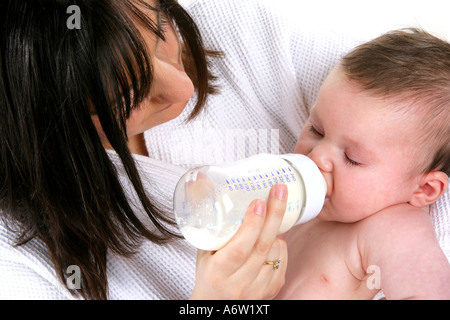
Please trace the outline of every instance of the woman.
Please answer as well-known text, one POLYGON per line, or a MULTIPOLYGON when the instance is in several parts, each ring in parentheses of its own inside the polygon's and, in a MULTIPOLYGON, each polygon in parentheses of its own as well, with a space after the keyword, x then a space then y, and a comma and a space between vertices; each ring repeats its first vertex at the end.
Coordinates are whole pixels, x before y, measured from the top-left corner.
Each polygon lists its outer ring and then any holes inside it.
MULTIPOLYGON (((255 201, 250 205, 240 232, 225 248, 216 252, 199 252, 194 287, 195 251, 183 240, 179 239, 168 209, 160 205, 160 195, 150 193, 154 179, 146 174, 146 160, 138 155, 147 155, 142 132, 179 116, 196 88, 196 103, 189 116, 193 118, 200 112, 208 94, 214 91, 208 71, 207 57, 216 55, 204 49, 197 28, 189 16, 174 0, 126 0, 122 1, 88 0, 76 2, 80 13, 80 29, 67 28, 69 1, 35 0, 7 0, 0 3, 1 38, 0 51, 0 138, 0 201, 1 219, 0 228, 1 298, 30 298, 47 299, 80 297, 85 299, 156 298, 164 299, 207 298, 272 298, 284 282, 285 262, 278 271, 263 263, 267 260, 286 260, 286 246, 276 235, 285 204, 286 190, 284 186, 275 186, 267 203, 255 201), (181 46, 176 29, 184 41, 181 46)), ((172 169, 166 165, 167 175, 172 169)))

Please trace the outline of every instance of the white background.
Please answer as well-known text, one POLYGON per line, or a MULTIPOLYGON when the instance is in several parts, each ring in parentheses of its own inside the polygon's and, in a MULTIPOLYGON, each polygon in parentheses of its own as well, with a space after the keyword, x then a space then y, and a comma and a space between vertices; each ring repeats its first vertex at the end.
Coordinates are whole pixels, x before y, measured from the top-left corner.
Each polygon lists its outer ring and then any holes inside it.
MULTIPOLYGON (((356 34, 361 34, 365 36, 376 36, 383 32, 393 29, 412 26, 421 27, 428 31, 449 41, 450 41, 450 0, 444 0, 333 0, 260 0, 270 3, 271 5, 289 8, 286 12, 304 21, 309 19, 314 26, 318 24, 326 26, 330 26, 356 34)), ((178 0, 183 6, 198 0, 178 0)))

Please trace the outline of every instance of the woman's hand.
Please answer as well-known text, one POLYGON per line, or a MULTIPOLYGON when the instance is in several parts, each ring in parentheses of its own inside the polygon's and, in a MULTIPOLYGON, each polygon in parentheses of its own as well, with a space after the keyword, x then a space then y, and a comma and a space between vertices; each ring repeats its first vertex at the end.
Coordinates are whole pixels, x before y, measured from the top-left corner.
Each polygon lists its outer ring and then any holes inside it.
POLYGON ((248 208, 242 225, 230 242, 223 248, 215 252, 199 250, 197 260, 196 284, 190 299, 231 299, 235 300, 248 299, 272 299, 278 292, 284 284, 287 264, 287 246, 283 240, 276 238, 286 208, 287 188, 284 184, 277 184, 271 189, 267 204, 262 200, 254 200, 248 208), (281 261, 279 268, 270 264, 263 264, 267 261, 277 261, 281 261))

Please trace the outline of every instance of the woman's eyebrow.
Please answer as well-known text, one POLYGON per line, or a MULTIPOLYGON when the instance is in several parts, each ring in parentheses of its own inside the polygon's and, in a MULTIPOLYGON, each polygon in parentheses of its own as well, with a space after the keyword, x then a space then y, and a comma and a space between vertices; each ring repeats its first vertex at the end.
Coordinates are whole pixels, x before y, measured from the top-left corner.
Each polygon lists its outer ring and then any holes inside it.
POLYGON ((153 7, 152 11, 156 11, 156 31, 158 32, 156 35, 155 48, 157 47, 159 42, 161 39, 161 37, 157 34, 159 33, 160 35, 161 25, 161 5, 160 1, 158 1, 158 5, 155 7, 153 7))
POLYGON ((161 10, 162 12, 161 7, 161 1, 158 1, 157 10, 157 24, 158 28, 160 28, 160 24, 161 10))
MULTIPOLYGON (((157 11, 156 17, 157 29, 159 32, 161 29, 161 11, 162 13, 161 5, 161 1, 157 1, 158 4, 157 5, 156 11, 157 11)), ((156 41, 156 45, 158 45, 158 44, 161 39, 158 35, 156 41)))

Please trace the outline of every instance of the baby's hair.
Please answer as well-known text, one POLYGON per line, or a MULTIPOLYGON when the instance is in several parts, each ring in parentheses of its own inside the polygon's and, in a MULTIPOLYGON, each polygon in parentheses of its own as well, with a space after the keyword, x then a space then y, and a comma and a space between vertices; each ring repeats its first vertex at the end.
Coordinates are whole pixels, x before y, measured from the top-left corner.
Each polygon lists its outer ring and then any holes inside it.
POLYGON ((392 99, 391 101, 412 102, 400 104, 409 108, 401 111, 419 113, 422 117, 423 127, 417 129, 426 132, 422 137, 420 153, 426 155, 426 163, 421 165, 424 173, 436 170, 442 171, 450 176, 450 43, 422 30, 414 28, 409 28, 389 32, 359 46, 344 57, 340 64, 348 80, 377 97, 392 99))

